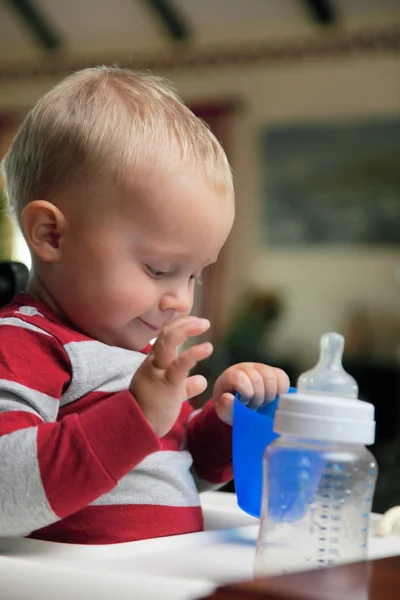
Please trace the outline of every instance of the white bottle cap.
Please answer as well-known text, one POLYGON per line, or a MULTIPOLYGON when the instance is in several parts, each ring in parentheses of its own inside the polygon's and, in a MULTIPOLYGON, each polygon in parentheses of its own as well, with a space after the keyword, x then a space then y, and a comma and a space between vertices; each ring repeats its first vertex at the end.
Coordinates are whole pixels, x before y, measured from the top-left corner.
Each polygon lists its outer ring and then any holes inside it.
POLYGON ((323 441, 365 444, 374 444, 375 436, 374 405, 357 399, 358 393, 358 387, 356 381, 342 368, 342 357, 344 346, 344 337, 337 333, 327 333, 322 336, 320 344, 320 357, 316 366, 299 377, 297 387, 297 393, 281 395, 275 417, 274 429, 277 433, 293 435, 297 437, 323 441))

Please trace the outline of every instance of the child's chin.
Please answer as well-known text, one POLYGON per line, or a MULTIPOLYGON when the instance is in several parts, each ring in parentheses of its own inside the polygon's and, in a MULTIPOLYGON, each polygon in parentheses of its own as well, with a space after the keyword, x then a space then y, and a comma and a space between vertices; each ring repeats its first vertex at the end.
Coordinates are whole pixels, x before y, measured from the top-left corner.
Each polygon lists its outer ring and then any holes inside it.
POLYGON ((144 336, 139 339, 131 340, 126 340, 126 342, 123 347, 129 350, 134 351, 141 352, 150 344, 154 343, 155 339, 151 338, 148 336, 144 336))

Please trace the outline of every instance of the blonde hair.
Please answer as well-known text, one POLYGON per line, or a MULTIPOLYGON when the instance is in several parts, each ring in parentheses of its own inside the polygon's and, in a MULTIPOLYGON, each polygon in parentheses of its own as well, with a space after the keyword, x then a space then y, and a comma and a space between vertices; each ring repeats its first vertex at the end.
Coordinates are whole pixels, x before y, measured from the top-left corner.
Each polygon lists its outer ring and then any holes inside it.
POLYGON ((127 168, 153 164, 155 157, 166 158, 171 154, 172 147, 178 145, 182 160, 196 166, 214 188, 224 192, 233 190, 231 169, 221 144, 205 124, 190 111, 167 81, 154 75, 111 67, 96 67, 77 72, 66 78, 45 95, 27 115, 3 161, 3 171, 6 183, 6 193, 12 210, 21 224, 21 212, 29 202, 36 199, 52 200, 55 194, 61 194, 72 186, 87 186, 91 189, 111 178, 123 181, 127 168))

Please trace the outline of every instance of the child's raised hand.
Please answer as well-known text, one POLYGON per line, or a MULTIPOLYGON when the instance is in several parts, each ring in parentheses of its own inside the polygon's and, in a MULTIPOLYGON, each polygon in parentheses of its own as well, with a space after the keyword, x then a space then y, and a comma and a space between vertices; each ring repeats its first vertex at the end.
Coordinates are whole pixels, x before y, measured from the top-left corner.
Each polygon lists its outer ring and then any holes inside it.
POLYGON ((259 363, 241 363, 232 366, 225 370, 217 380, 214 387, 213 394, 213 398, 215 410, 220 419, 228 424, 232 424, 233 420, 233 410, 234 396, 235 392, 239 392, 242 402, 252 409, 257 409, 263 404, 274 400, 277 395, 288 391, 290 383, 287 375, 283 370, 259 363))
POLYGON ((207 381, 203 376, 197 375, 189 377, 189 371, 195 366, 197 362, 206 358, 213 352, 213 346, 207 342, 197 345, 185 350, 177 357, 177 347, 183 343, 190 337, 200 335, 206 331, 210 325, 208 320, 195 317, 183 317, 166 326, 160 334, 147 358, 143 362, 133 377, 129 388, 149 423, 160 438, 166 435, 178 418, 182 404, 185 400, 204 391, 207 386, 207 381))

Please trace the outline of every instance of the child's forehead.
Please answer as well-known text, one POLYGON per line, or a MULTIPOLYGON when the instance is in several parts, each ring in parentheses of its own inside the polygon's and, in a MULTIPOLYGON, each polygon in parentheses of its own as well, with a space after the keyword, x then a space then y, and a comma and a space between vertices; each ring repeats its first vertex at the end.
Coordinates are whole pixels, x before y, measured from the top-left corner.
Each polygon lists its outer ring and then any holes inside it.
POLYGON ((231 189, 224 192, 216 190, 199 169, 188 169, 182 164, 182 168, 174 167, 148 169, 144 172, 136 174, 125 181, 121 198, 124 210, 132 215, 140 222, 168 229, 175 226, 179 226, 182 221, 188 223, 196 219, 198 226, 203 224, 209 225, 222 218, 230 219, 231 215, 234 211, 234 201, 231 189))
POLYGON ((190 214, 183 211, 170 210, 163 208, 156 214, 149 212, 149 218, 138 221, 134 219, 125 221, 127 226, 127 231, 131 233, 131 238, 135 243, 136 247, 147 253, 150 252, 160 257, 164 256, 173 262, 179 262, 197 257, 201 260, 208 263, 215 261, 221 248, 225 241, 231 227, 230 219, 222 219, 211 212, 202 214, 194 208, 190 214))
POLYGON ((234 212, 232 197, 222 197, 203 180, 196 178, 190 179, 185 175, 177 178, 173 177, 149 178, 127 189, 125 194, 118 201, 121 213, 121 225, 126 229, 128 238, 135 240, 135 244, 146 252, 151 248, 159 255, 165 254, 172 260, 190 260, 198 258, 200 262, 207 264, 215 261, 232 227, 234 212))

